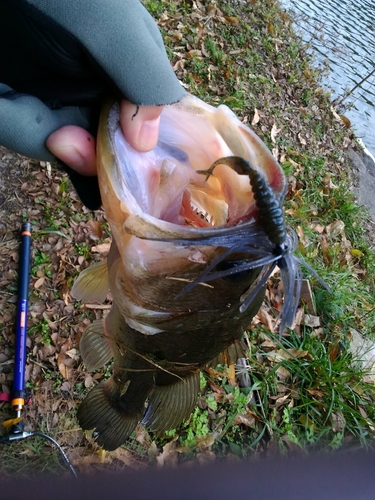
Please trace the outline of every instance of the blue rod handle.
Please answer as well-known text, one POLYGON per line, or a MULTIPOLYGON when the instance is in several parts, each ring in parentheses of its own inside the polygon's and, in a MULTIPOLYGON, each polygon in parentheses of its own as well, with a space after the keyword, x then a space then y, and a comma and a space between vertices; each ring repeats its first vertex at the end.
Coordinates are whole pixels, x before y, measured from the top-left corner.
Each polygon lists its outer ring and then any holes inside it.
POLYGON ((28 302, 29 282, 31 251, 31 224, 27 222, 22 225, 21 238, 19 268, 19 286, 18 305, 16 323, 16 340, 15 359, 12 404, 16 410, 21 410, 24 404, 26 353, 27 325, 28 313, 28 302))

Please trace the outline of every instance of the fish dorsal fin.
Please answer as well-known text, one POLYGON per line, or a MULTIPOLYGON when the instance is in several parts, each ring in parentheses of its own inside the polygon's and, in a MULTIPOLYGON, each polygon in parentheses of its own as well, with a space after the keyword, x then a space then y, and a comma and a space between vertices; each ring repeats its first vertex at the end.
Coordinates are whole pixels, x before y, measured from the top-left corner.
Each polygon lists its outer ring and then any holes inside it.
POLYGON ((113 356, 108 336, 106 335, 103 320, 96 320, 86 328, 80 341, 80 353, 88 371, 92 372, 100 368, 109 362, 113 356))
POLYGON ((174 429, 184 420, 188 419, 195 406, 199 389, 200 379, 199 372, 190 375, 183 380, 179 380, 172 385, 156 386, 150 396, 148 408, 142 422, 142 424, 148 427, 153 432, 161 432, 170 429, 174 429))
POLYGON ((107 261, 105 260, 92 265, 80 273, 73 286, 71 292, 71 294, 75 299, 87 302, 94 302, 101 303, 105 301, 109 288, 108 280, 107 261))

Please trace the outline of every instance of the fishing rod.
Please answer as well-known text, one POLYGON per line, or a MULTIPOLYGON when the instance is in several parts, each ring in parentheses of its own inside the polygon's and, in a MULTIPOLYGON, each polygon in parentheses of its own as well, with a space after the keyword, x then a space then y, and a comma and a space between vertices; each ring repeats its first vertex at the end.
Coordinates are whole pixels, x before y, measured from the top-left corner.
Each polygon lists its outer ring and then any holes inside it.
POLYGON ((26 348, 27 334, 28 302, 32 236, 31 231, 31 224, 27 222, 22 225, 20 250, 19 267, 18 302, 16 321, 16 342, 14 362, 14 371, 13 388, 10 401, 16 416, 13 418, 3 422, 3 427, 10 430, 8 434, 0 436, 0 443, 4 444, 34 436, 40 436, 52 442, 59 450, 68 466, 75 477, 77 477, 76 472, 64 451, 58 443, 51 437, 41 432, 34 431, 30 432, 24 431, 24 424, 22 414, 23 409, 30 399, 25 389, 26 348))

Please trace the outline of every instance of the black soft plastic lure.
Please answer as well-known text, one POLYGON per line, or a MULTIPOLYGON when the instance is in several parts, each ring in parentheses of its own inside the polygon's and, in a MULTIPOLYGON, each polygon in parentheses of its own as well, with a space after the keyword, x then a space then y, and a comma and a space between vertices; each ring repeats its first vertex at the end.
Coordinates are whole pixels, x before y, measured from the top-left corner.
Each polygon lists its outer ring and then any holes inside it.
POLYGON ((192 290, 197 284, 214 280, 220 278, 235 276, 257 268, 262 268, 256 286, 244 293, 241 299, 240 312, 244 312, 265 285, 277 265, 279 269, 284 290, 284 303, 276 321, 281 318, 279 332, 281 337, 286 327, 292 326, 299 302, 302 282, 301 266, 305 267, 330 293, 330 288, 304 260, 295 256, 298 242, 297 235, 291 228, 286 226, 282 204, 284 200, 285 194, 277 197, 265 178, 259 171, 252 167, 248 161, 240 157, 234 156, 220 158, 214 162, 208 170, 196 172, 206 175, 206 180, 213 174, 215 167, 221 164, 228 166, 241 175, 248 175, 258 212, 254 220, 228 227, 214 228, 191 237, 185 239, 163 238, 151 238, 160 241, 171 241, 185 246, 204 245, 223 247, 228 249, 213 260, 201 275, 182 290, 178 297, 192 290), (234 259, 237 253, 249 253, 249 258, 234 259))
MULTIPOLYGON (((256 267, 263 266, 260 278, 256 287, 246 296, 240 308, 241 313, 247 309, 259 291, 266 283, 277 265, 279 267, 284 291, 284 303, 277 319, 281 318, 279 331, 281 336, 286 327, 292 327, 300 297, 302 281, 301 265, 310 271, 329 292, 330 290, 328 286, 306 262, 294 255, 298 242, 296 234, 292 229, 286 226, 282 205, 285 194, 278 198, 262 174, 251 166, 247 160, 236 156, 222 158, 214 162, 208 170, 198 172, 206 175, 208 180, 217 165, 222 164, 227 165, 241 175, 248 175, 258 211, 257 224, 264 233, 258 240, 256 247, 259 252, 259 258, 233 268, 232 272, 236 273, 256 267), (263 240, 265 235, 268 241, 263 240)), ((208 281, 230 273, 230 270, 212 274, 207 268, 204 274, 197 280, 202 281, 208 281)), ((255 244, 251 242, 247 247, 252 252, 255 244)), ((212 262, 210 268, 214 267, 219 262, 212 262)))
MULTIPOLYGON (((244 300, 240 308, 241 313, 247 309, 259 291, 266 283, 276 266, 279 266, 284 292, 284 304, 277 319, 281 318, 279 331, 281 336, 286 327, 292 327, 300 297, 302 279, 301 266, 308 269, 329 292, 329 287, 305 261, 294 255, 298 242, 296 234, 292 229, 286 226, 282 204, 284 200, 285 194, 278 198, 262 174, 251 166, 249 162, 243 158, 235 156, 228 156, 215 161, 208 170, 198 172, 206 175, 206 181, 219 164, 227 165, 241 175, 248 175, 258 211, 257 223, 265 234, 268 240, 264 246, 264 238, 260 238, 257 247, 266 253, 253 261, 236 266, 231 270, 211 274, 208 268, 196 281, 206 281, 225 276, 231 272, 236 273, 259 266, 264 266, 262 273, 257 285, 244 300)), ((211 262, 210 268, 217 266, 218 262, 211 262)), ((247 248, 253 250, 253 241, 247 248)), ((226 252, 226 258, 233 252, 226 252)))

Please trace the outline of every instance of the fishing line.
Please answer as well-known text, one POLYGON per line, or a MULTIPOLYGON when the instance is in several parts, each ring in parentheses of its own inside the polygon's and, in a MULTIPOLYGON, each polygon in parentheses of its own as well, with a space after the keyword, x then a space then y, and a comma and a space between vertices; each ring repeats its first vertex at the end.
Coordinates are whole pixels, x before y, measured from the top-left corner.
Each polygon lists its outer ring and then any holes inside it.
POLYGON ((38 436, 48 440, 54 444, 58 449, 63 457, 66 463, 74 476, 78 478, 77 474, 73 466, 68 457, 58 442, 50 436, 38 431, 28 432, 22 431, 24 432, 16 432, 0 437, 0 443, 4 444, 8 444, 14 441, 26 439, 32 437, 38 436))

